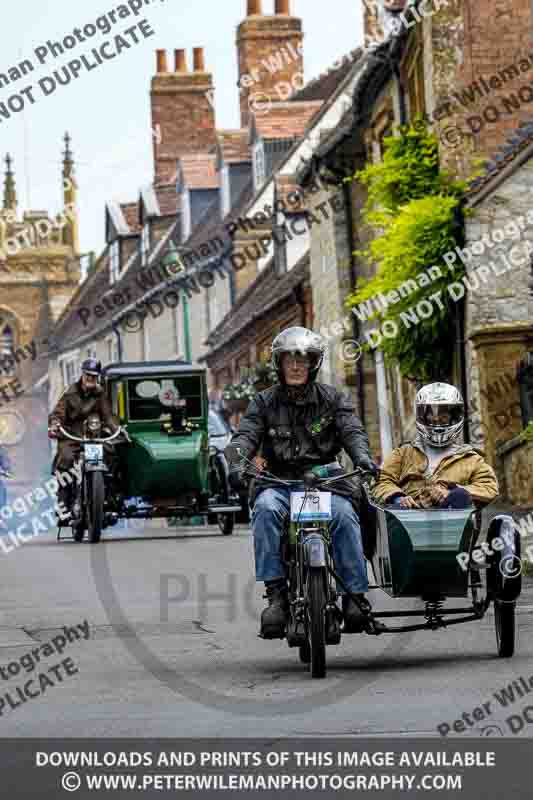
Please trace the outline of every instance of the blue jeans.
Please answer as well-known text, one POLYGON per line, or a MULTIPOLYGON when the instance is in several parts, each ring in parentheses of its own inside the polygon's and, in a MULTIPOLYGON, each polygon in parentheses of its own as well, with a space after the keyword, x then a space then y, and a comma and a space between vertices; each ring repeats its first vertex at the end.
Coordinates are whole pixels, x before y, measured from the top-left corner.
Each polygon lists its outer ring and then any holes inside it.
MULTIPOLYGON (((257 497, 252 511, 252 524, 254 540, 256 576, 257 581, 269 581, 285 577, 285 570, 281 560, 280 543, 285 521, 290 511, 289 489, 284 487, 264 489, 257 497)), ((335 570, 352 593, 364 593, 369 589, 362 543, 359 518, 351 502, 345 497, 332 494, 332 518, 330 525, 335 570)), ((342 595, 345 591, 339 584, 338 589, 342 595)))

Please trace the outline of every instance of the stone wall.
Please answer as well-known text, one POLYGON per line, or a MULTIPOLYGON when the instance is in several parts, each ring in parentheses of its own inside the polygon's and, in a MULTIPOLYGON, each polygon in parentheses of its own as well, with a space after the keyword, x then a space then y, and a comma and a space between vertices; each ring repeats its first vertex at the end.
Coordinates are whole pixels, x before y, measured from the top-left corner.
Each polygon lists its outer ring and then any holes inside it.
POLYGON ((531 478, 533 471, 533 442, 523 442, 517 436, 497 451, 502 464, 502 477, 500 481, 500 489, 502 494, 515 505, 528 508, 533 506, 533 482, 531 478))

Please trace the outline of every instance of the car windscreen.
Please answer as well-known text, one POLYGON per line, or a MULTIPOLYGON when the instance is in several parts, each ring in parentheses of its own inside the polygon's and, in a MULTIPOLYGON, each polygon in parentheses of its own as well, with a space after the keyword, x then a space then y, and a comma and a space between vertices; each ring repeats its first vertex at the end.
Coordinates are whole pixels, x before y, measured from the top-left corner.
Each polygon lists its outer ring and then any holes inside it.
POLYGON ((183 408, 185 417, 202 417, 202 383, 201 376, 192 376, 166 377, 162 378, 152 377, 128 380, 128 408, 130 421, 147 421, 168 418, 173 403, 177 403, 183 408))

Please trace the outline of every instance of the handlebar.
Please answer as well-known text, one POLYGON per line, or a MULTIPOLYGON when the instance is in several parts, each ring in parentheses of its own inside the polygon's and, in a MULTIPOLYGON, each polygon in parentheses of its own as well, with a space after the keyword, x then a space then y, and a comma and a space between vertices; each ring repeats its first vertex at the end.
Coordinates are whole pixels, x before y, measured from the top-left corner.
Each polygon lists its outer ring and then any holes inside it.
POLYGON ((125 428, 119 426, 114 434, 106 438, 94 438, 90 439, 86 438, 82 438, 74 436, 67 431, 60 425, 58 425, 58 429, 64 437, 72 441, 83 444, 104 444, 115 440, 122 433, 130 444, 131 440, 125 428))
POLYGON ((263 475, 259 472, 254 472, 248 469, 244 469, 243 477, 247 477, 252 478, 258 481, 276 482, 283 485, 289 486, 300 485, 303 483, 306 489, 310 489, 327 486, 339 480, 346 479, 357 475, 366 474, 373 475, 372 471, 356 467, 353 471, 329 478, 320 478, 310 471, 305 472, 302 479, 281 479, 271 475, 263 475))

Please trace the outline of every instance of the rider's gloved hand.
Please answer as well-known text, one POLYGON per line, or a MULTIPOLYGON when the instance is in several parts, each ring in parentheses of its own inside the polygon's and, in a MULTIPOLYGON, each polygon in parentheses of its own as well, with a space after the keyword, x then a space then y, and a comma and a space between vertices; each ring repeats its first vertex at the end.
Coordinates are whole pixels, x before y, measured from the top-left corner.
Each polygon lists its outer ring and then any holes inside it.
POLYGON ((374 463, 370 457, 362 456, 358 461, 357 466, 364 470, 372 473, 375 478, 379 475, 379 468, 377 464, 374 463))

